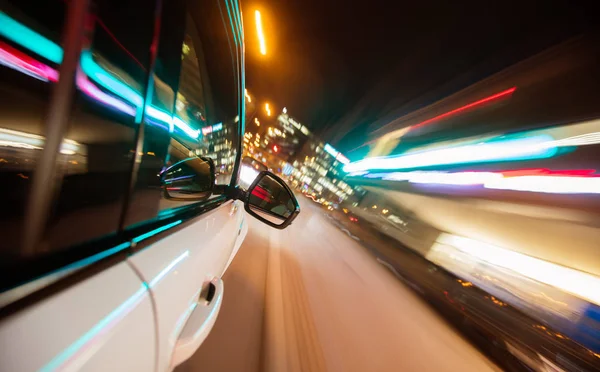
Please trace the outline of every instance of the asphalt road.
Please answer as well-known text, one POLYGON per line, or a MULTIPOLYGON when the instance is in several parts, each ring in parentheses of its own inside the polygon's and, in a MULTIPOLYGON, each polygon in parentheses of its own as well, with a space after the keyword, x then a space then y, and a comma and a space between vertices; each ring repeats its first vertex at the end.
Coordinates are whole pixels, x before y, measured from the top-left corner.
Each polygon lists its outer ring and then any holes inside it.
POLYGON ((400 371, 485 371, 498 369, 451 328, 421 300, 375 259, 357 242, 333 225, 316 205, 301 197, 302 212, 292 226, 282 231, 272 229, 251 218, 249 235, 224 277, 225 287, 224 303, 214 329, 200 349, 189 361, 178 367, 178 371, 400 371))

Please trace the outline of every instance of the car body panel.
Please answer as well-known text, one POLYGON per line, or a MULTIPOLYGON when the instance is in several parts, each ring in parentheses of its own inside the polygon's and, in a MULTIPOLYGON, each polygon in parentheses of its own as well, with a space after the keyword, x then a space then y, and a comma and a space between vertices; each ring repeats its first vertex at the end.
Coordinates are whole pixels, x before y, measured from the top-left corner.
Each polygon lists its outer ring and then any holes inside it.
MULTIPOLYGON (((171 365, 171 360, 179 335, 196 306, 204 306, 198 302, 201 291, 210 281, 221 277, 231 257, 239 237, 240 220, 243 209, 239 207, 239 201, 228 201, 215 209, 177 227, 177 231, 150 245, 128 259, 148 284, 154 300, 158 325, 158 371, 168 370, 171 365)), ((206 322, 213 322, 218 314, 218 310, 207 315, 206 322)))
POLYGON ((98 273, 25 309, 10 316, 0 323, 0 371, 50 371, 59 369, 64 370, 111 371, 115 370, 132 371, 153 371, 155 366, 155 326, 150 296, 147 287, 128 264, 124 261, 98 273))

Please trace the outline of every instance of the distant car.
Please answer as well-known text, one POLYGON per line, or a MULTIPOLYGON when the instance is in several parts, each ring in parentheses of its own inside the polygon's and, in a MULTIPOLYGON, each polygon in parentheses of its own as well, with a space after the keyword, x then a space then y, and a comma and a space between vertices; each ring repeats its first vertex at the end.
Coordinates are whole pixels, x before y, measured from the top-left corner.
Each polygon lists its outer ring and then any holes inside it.
POLYGON ((249 156, 245 156, 242 160, 240 172, 240 180, 239 185, 242 189, 246 190, 252 183, 256 178, 260 172, 264 171, 268 171, 268 167, 264 164, 257 160, 249 156))
POLYGON ((244 50, 240 9, 238 0, 160 0, 77 1, 49 0, 41 2, 6 0, 0 7, 0 186, 0 344, 0 371, 170 371, 195 353, 214 326, 224 295, 222 276, 248 233, 248 214, 273 227, 285 229, 300 212, 296 198, 285 182, 258 163, 247 192, 236 185, 241 166, 244 119, 244 50))

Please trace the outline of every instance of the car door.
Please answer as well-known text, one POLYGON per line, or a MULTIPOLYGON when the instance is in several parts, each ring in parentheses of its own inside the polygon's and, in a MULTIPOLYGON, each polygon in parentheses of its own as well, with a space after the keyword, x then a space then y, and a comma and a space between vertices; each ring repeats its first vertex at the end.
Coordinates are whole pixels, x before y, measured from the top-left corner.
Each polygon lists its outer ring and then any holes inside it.
POLYGON ((125 231, 133 236, 135 247, 129 261, 149 286, 156 312, 158 339, 158 370, 168 370, 191 356, 207 335, 215 321, 223 296, 222 274, 243 238, 245 223, 242 204, 224 196, 225 187, 236 182, 240 152, 241 118, 243 114, 243 85, 239 72, 243 65, 241 46, 232 34, 234 25, 241 31, 238 18, 222 18, 223 10, 232 4, 215 0, 197 1, 171 1, 163 3, 160 42, 157 61, 153 71, 151 95, 146 99, 143 140, 143 148, 138 153, 137 170, 125 222, 125 231), (181 189, 194 179, 211 177, 204 174, 185 173, 193 169, 209 169, 185 164, 206 164, 206 158, 213 163, 215 188, 211 194, 195 198, 192 188, 181 189), (164 179, 163 174, 169 174, 168 184, 164 179), (178 196, 170 194, 176 188, 178 196))
POLYGON ((122 233, 122 217, 125 209, 139 130, 138 119, 150 61, 155 9, 153 3, 145 0, 45 1, 3 1, 0 16, 0 163, 2 245, 0 252, 0 371, 66 370, 117 371, 153 371, 156 366, 156 333, 152 302, 148 286, 126 259, 133 238, 122 233))

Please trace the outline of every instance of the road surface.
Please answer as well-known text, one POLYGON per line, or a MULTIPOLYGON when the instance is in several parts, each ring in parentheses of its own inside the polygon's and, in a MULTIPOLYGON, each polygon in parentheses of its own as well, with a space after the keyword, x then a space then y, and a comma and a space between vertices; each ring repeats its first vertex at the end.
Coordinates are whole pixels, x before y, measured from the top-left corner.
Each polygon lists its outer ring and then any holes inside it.
POLYGON ((379 263, 357 242, 330 222, 316 205, 301 197, 301 213, 292 226, 282 231, 272 229, 251 218, 249 235, 224 277, 225 287, 224 303, 212 333, 194 356, 178 368, 178 372, 195 371, 250 371, 478 371, 499 370, 493 364, 457 334, 432 310, 379 263))

